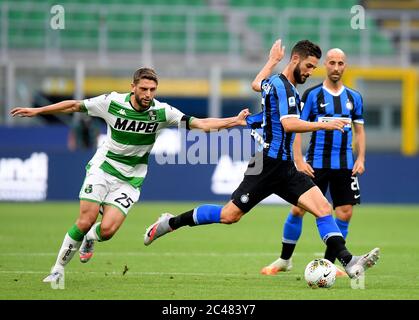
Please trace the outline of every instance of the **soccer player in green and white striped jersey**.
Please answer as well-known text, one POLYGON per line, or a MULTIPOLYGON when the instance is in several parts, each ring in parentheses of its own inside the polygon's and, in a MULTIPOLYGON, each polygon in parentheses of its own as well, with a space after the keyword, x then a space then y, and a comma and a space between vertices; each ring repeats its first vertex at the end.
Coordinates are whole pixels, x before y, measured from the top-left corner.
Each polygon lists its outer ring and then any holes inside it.
POLYGON ((124 221, 129 210, 139 198, 141 187, 147 172, 148 158, 159 131, 169 126, 180 126, 182 122, 187 129, 199 129, 204 131, 227 128, 240 125, 246 126, 245 118, 249 115, 248 109, 244 109, 235 117, 219 119, 215 118, 199 119, 185 115, 180 111, 166 103, 159 102, 154 98, 157 90, 158 80, 155 71, 149 68, 140 68, 134 74, 130 93, 112 93, 81 101, 69 100, 39 108, 15 108, 10 111, 12 116, 32 117, 37 115, 61 113, 86 112, 88 115, 103 118, 107 124, 107 140, 99 148, 86 167, 86 176, 79 194, 80 202, 80 211, 79 216, 74 225, 68 230, 58 254, 57 260, 50 273, 43 281, 58 283, 60 279, 64 278, 64 268, 74 255, 76 251, 80 248, 80 260, 85 263, 90 259, 93 253, 93 242, 109 240, 116 232, 124 221), (103 217, 101 222, 96 222, 101 207, 103 207, 103 217))

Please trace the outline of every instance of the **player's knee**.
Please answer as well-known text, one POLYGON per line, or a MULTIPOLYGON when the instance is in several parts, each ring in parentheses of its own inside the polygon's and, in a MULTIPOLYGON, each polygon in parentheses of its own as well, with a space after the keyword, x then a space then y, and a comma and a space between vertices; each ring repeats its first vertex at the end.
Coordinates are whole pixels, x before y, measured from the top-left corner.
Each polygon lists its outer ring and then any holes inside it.
POLYGON ((297 206, 292 206, 291 211, 292 215, 296 216, 300 216, 300 217, 304 216, 305 212, 305 210, 297 206))
POLYGON ((235 223, 239 221, 241 217, 236 215, 230 215, 223 217, 221 220, 222 223, 227 224, 231 224, 235 223))
POLYGON ((96 212, 88 208, 80 208, 80 215, 77 219, 76 224, 81 231, 86 232, 87 232, 96 221, 97 216, 96 212))
POLYGON ((343 221, 350 221, 353 212, 352 207, 351 205, 345 205, 347 206, 343 206, 336 208, 336 214, 337 218, 343 221))
POLYGON ((103 222, 101 225, 100 232, 100 236, 102 240, 107 240, 111 239, 116 232, 117 230, 117 228, 111 225, 103 225, 103 222))
POLYGON ((88 232, 92 226, 95 222, 94 220, 87 218, 89 217, 83 216, 85 217, 79 217, 76 222, 76 224, 79 230, 80 230, 83 232, 88 232))
POLYGON ((220 218, 220 223, 226 224, 230 224, 238 222, 244 214, 241 209, 236 206, 231 200, 229 203, 228 203, 222 208, 220 218))
POLYGON ((323 216, 331 214, 333 209, 332 210, 332 205, 327 201, 323 201, 319 206, 319 212, 320 216, 323 216))
POLYGON ((238 212, 227 212, 223 211, 221 215, 221 223, 226 224, 232 224, 237 222, 242 218, 240 217, 243 215, 238 212))
POLYGON ((350 221, 352 216, 352 212, 348 213, 350 212, 343 214, 341 214, 338 218, 343 221, 348 221, 348 222, 350 221))

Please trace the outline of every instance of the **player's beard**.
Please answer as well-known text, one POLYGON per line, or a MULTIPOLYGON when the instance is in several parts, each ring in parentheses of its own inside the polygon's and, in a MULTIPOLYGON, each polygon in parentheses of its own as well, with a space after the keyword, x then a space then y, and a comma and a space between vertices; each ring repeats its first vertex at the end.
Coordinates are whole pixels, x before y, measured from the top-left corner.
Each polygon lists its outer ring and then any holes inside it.
POLYGON ((148 102, 147 103, 142 100, 139 96, 135 95, 134 96, 137 103, 140 107, 142 109, 148 109, 150 106, 151 100, 148 102))
POLYGON ((334 83, 336 83, 340 81, 342 76, 342 74, 341 73, 337 74, 335 73, 331 73, 328 77, 330 80, 331 81, 334 83), (338 77, 333 77, 333 76, 337 76, 338 77))
POLYGON ((301 73, 300 62, 295 68, 293 72, 294 78, 297 84, 304 84, 307 78, 306 76, 303 80, 303 75, 301 73))

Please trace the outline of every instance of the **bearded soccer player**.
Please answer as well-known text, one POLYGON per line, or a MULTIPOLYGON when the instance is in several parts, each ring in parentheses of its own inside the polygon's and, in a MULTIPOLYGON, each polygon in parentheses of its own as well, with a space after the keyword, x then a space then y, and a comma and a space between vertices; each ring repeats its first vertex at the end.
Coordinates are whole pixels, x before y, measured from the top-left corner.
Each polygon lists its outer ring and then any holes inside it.
POLYGON ((248 169, 241 184, 232 195, 232 200, 223 206, 215 205, 202 205, 177 216, 167 213, 163 214, 157 221, 147 228, 144 238, 144 244, 149 245, 158 238, 170 232, 185 226, 194 226, 217 223, 230 224, 237 222, 248 212, 262 200, 274 193, 296 206, 304 208, 315 216, 318 229, 321 238, 327 246, 328 250, 335 253, 348 275, 352 278, 357 278, 368 268, 374 265, 379 257, 379 249, 375 248, 363 256, 353 256, 346 247, 344 238, 331 213, 333 209, 320 190, 307 175, 297 170, 293 162, 292 151, 293 140, 296 132, 313 132, 321 130, 335 130, 344 131, 349 122, 345 119, 333 119, 329 121, 310 122, 299 119, 300 98, 296 88, 297 84, 304 83, 316 67, 321 56, 321 50, 317 45, 307 40, 301 40, 293 47, 289 61, 282 73, 271 75, 274 68, 284 55, 284 49, 279 41, 274 44, 270 52, 268 61, 252 83, 252 87, 262 91, 262 106, 263 150, 259 156, 263 162, 262 171, 258 174, 249 174, 256 162, 251 158, 248 169))
POLYGON ((154 70, 147 68, 140 68, 133 74, 133 82, 129 93, 112 93, 81 101, 69 100, 39 108, 15 108, 11 110, 12 116, 30 117, 47 114, 63 113, 84 112, 91 116, 103 118, 107 124, 107 139, 86 166, 86 176, 80 191, 80 211, 79 216, 75 223, 66 234, 51 272, 43 281, 48 282, 58 282, 64 278, 64 268, 79 248, 81 262, 88 262, 92 256, 95 241, 105 241, 111 239, 123 223, 133 204, 139 199, 141 187, 146 176, 148 159, 149 155, 159 131, 169 126, 180 126, 182 122, 187 129, 199 129, 207 132, 213 129, 221 129, 246 124, 245 118, 249 115, 248 109, 244 109, 235 117, 221 119, 213 118, 199 119, 185 115, 177 109, 154 98, 158 84, 158 79, 154 70), (103 217, 100 222, 96 222, 101 205, 103 209, 103 217))
MULTIPOLYGON (((332 132, 320 131, 312 133, 305 161, 301 151, 301 136, 297 134, 294 145, 294 160, 298 170, 310 176, 325 195, 329 189, 335 211, 335 221, 345 239, 348 233, 348 227, 353 211, 353 206, 360 203, 360 191, 357 176, 365 172, 365 137, 363 113, 363 102, 360 93, 345 86, 341 79, 346 66, 346 55, 341 49, 335 48, 328 51, 324 63, 328 77, 321 83, 307 90, 303 95, 302 104, 301 118, 308 121, 329 121, 333 119, 349 119, 353 124, 357 153, 355 162, 352 150, 352 126, 348 124, 343 132, 336 131, 332 132)), ((274 275, 281 271, 289 271, 292 267, 292 255, 302 231, 302 220, 305 210, 293 205, 283 228, 282 251, 279 258, 261 270, 261 274, 274 275)), ((324 257, 334 263, 336 259, 336 253, 327 248, 324 257)), ((337 268, 337 276, 346 276, 344 272, 337 268)))

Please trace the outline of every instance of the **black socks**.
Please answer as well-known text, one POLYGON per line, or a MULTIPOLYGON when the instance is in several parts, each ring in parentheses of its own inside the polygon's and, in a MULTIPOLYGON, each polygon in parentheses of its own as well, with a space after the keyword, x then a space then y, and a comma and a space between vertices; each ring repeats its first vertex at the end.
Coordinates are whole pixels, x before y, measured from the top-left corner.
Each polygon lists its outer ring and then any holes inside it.
POLYGON ((191 226, 195 226, 196 225, 193 219, 193 214, 194 210, 191 210, 186 212, 172 218, 170 218, 169 222, 169 226, 174 230, 187 225, 191 226))
POLYGON ((326 252, 329 250, 333 258, 334 255, 340 261, 343 266, 346 266, 352 258, 352 254, 348 251, 345 245, 345 241, 343 237, 341 236, 332 236, 326 240, 327 249, 326 252))

